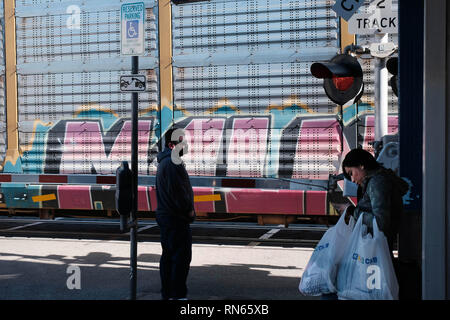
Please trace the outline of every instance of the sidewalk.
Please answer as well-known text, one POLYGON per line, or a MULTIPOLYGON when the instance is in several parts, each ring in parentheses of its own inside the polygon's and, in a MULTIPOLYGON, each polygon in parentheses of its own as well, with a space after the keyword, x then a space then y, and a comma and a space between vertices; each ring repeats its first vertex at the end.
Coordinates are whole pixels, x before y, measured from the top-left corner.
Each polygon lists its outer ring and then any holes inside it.
MULTIPOLYGON (((0 237, 0 299, 72 299, 95 300, 100 299, 127 300, 129 296, 129 242, 119 241, 77 240, 33 238, 10 238, 0 237), (79 266, 79 280, 75 270, 79 266)), ((276 300, 303 300, 312 298, 302 296, 297 289, 302 272, 312 253, 312 249, 298 248, 263 247, 213 245, 193 244, 193 256, 188 282, 189 300, 236 300, 245 299, 276 300)), ((138 283, 137 300, 160 300, 159 261, 161 250, 159 242, 138 242, 138 283)))

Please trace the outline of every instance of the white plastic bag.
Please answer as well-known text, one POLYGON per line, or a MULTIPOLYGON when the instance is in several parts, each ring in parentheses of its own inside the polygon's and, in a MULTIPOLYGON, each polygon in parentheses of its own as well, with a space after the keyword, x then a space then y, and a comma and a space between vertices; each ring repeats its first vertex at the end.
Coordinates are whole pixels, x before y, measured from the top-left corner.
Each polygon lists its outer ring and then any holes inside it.
POLYGON ((362 222, 363 214, 361 214, 354 228, 349 245, 340 263, 337 276, 337 283, 338 299, 344 299, 367 300, 394 300, 398 299, 398 284, 389 250, 388 244, 384 233, 380 231, 374 217, 373 224, 373 236, 367 232, 367 227, 362 222))
POLYGON ((353 218, 351 217, 348 225, 344 222, 345 214, 344 212, 336 225, 327 230, 316 247, 306 267, 299 284, 299 290, 302 294, 312 296, 336 292, 336 287, 335 283, 338 264, 344 253, 351 235, 355 223, 353 218))

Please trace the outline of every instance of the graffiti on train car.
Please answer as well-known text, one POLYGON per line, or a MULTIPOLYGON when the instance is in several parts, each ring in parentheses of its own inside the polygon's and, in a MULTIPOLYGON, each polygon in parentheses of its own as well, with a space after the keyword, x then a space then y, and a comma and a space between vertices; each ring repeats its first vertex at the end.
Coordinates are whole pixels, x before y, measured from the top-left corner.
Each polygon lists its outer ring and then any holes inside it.
MULTIPOLYGON (((61 120, 48 131, 46 145, 44 167, 44 173, 75 174, 114 174, 119 163, 123 160, 129 160, 131 153, 131 121, 127 119, 119 119, 105 132, 101 120, 87 119, 85 120, 61 120)), ((155 170, 151 164, 156 154, 156 150, 151 146, 154 118, 150 117, 142 117, 138 123, 139 163, 139 170, 141 174, 154 174, 155 170)))
POLYGON ((339 167, 341 154, 349 152, 348 143, 345 141, 347 137, 342 134, 342 130, 338 119, 334 116, 320 116, 318 117, 297 117, 282 131, 281 136, 282 141, 291 142, 282 144, 280 149, 279 172, 279 176, 284 177, 298 179, 328 179, 328 174, 337 173, 339 167))
MULTIPOLYGON (((358 116, 358 132, 356 132, 356 117, 352 114, 344 115, 344 127, 342 131, 337 115, 331 114, 292 113, 280 114, 271 112, 263 115, 219 114, 183 117, 174 123, 175 127, 184 129, 189 150, 183 157, 190 175, 207 176, 254 177, 280 177, 298 179, 328 179, 328 175, 337 173, 342 156, 359 144, 370 150, 369 142, 373 140, 374 113, 363 113, 358 116)), ((124 118, 117 118, 107 121, 99 117, 81 118, 61 120, 46 130, 45 134, 36 134, 35 139, 43 140, 32 144, 33 150, 27 152, 37 154, 42 160, 36 162, 34 173, 73 174, 114 174, 121 160, 129 160, 131 152, 131 120, 124 118)), ((156 171, 156 156, 158 151, 159 125, 157 116, 140 116, 138 129, 139 153, 139 173, 145 175, 154 175, 156 171)), ((390 115, 389 120, 389 134, 398 132, 398 115, 390 115)), ((25 163, 29 157, 24 156, 21 163, 25 163)))
POLYGON ((340 126, 335 116, 298 116, 279 133, 280 129, 271 128, 271 116, 239 116, 217 118, 205 117, 189 117, 176 123, 176 127, 184 129, 189 148, 189 152, 183 156, 186 166, 193 174, 198 175, 247 177, 263 177, 268 176, 268 169, 272 169, 278 163, 279 177, 328 179, 328 173, 334 173, 338 165, 338 160, 340 153, 340 126), (273 152, 273 142, 278 139, 280 148, 277 152, 273 152), (302 168, 302 162, 313 163, 317 162, 316 167, 311 166, 302 168))
MULTIPOLYGON (((362 139, 357 140, 356 125, 356 120, 351 121, 344 126, 343 133, 336 115, 300 115, 296 117, 283 128, 272 128, 273 115, 263 116, 246 116, 242 115, 226 117, 214 117, 194 116, 185 118, 175 124, 176 128, 183 128, 189 147, 189 152, 184 155, 183 159, 190 174, 197 175, 249 177, 284 177, 298 179, 328 179, 328 174, 334 174, 338 172, 341 158, 350 150, 359 144, 370 150, 369 142, 373 141, 374 116, 370 114, 359 116, 358 135, 361 134, 362 139), (277 174, 270 175, 275 169, 277 174), (277 144, 279 149, 273 149, 277 144)), ((395 134, 398 130, 398 117, 392 114, 389 118, 389 134, 395 134)))
POLYGON ((189 117, 176 123, 176 128, 183 128, 185 133, 189 148, 189 152, 182 157, 188 170, 197 175, 235 176, 236 177, 261 177, 265 176, 266 157, 268 152, 270 131, 270 116, 232 116, 228 118, 224 117, 189 117))

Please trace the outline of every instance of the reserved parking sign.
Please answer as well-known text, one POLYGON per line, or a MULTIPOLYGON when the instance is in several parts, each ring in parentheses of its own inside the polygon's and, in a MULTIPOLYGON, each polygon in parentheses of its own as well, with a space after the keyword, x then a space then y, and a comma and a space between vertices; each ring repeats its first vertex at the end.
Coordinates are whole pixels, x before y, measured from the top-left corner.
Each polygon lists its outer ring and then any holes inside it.
POLYGON ((143 2, 137 3, 129 3, 121 5, 121 55, 130 55, 135 56, 144 55, 145 51, 145 45, 144 47, 145 37, 144 25, 145 21, 145 6, 143 2))

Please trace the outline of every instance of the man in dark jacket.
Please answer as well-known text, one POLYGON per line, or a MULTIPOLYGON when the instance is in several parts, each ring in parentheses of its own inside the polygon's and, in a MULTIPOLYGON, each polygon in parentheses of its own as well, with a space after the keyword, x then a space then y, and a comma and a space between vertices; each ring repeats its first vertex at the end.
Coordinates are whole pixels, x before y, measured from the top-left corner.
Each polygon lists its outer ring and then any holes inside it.
POLYGON ((186 282, 190 266, 192 254, 192 239, 190 226, 189 224, 194 221, 195 217, 193 193, 188 174, 183 163, 180 158, 183 153, 183 149, 179 149, 183 136, 178 134, 180 129, 169 129, 165 135, 165 149, 157 155, 158 166, 156 177, 156 185, 157 201, 156 218, 160 229, 162 252, 160 263, 161 292, 163 300, 172 299, 182 299, 186 298, 187 292, 186 282))

